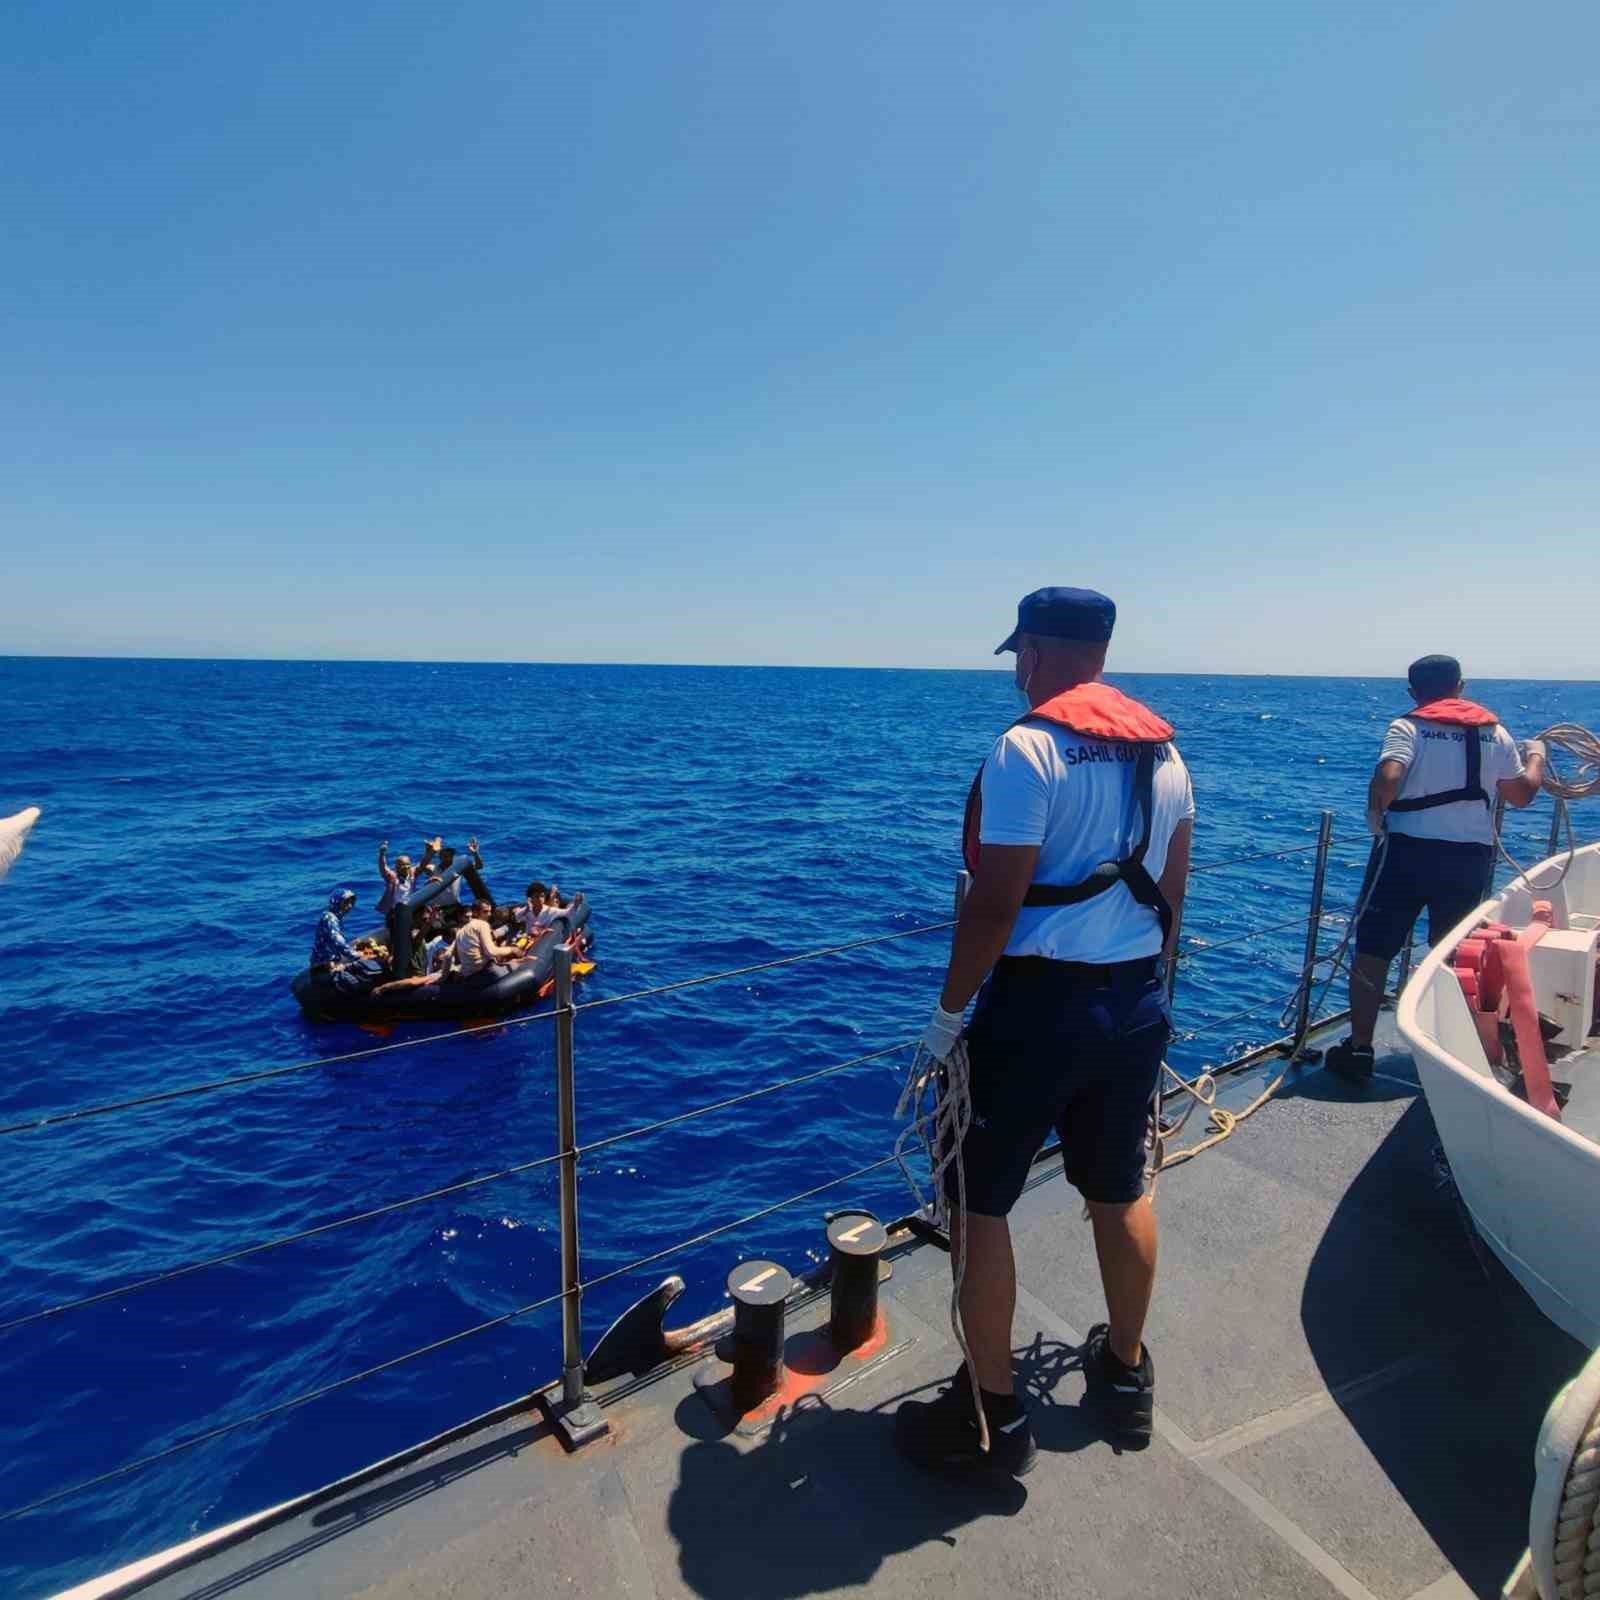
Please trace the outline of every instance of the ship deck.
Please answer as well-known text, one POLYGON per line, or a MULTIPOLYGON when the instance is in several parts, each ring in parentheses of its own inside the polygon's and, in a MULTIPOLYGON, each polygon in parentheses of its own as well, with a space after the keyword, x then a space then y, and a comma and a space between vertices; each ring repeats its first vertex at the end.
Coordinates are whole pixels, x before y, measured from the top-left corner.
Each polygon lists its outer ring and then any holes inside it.
MULTIPOLYGON (((905 1397, 929 1397, 958 1363, 947 1320, 948 1259, 937 1247, 900 1235, 883 1292, 889 1338, 876 1358, 839 1368, 831 1388, 752 1438, 719 1422, 693 1384, 709 1357, 601 1393, 612 1433, 569 1456, 531 1407, 377 1475, 297 1504, 178 1570, 125 1571, 92 1592, 203 1600, 239 1593, 247 1600, 588 1595, 758 1600, 867 1591, 878 1596, 1328 1596, 1398 1600, 1496 1594, 1525 1544, 1534 1439, 1546 1406, 1586 1353, 1541 1317, 1494 1260, 1480 1257, 1435 1169, 1433 1128, 1408 1058, 1389 1034, 1374 1084, 1360 1096, 1315 1067, 1294 1073, 1276 1098, 1219 1146, 1161 1176, 1161 1272, 1148 1336, 1158 1373, 1157 1437, 1147 1452, 1119 1453, 1103 1441, 1082 1405, 1077 1346, 1103 1310, 1089 1229, 1055 1168, 1040 1167, 1014 1218, 1021 1284, 1015 1346, 1042 1454, 1031 1476, 1006 1490, 975 1490, 912 1470, 894 1452, 892 1411, 905 1397)), ((791 1339, 826 1319, 825 1297, 790 1308, 791 1339)), ((1251 1096, 1247 1073, 1228 1085, 1229 1099, 1251 1096)))

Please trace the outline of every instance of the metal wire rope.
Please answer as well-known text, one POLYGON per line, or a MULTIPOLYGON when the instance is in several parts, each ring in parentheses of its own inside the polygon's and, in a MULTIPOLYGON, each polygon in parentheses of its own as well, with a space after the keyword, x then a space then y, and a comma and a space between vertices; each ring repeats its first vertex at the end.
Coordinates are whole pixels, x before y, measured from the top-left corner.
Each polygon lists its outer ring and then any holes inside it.
POLYGON ((827 1181, 822 1184, 641 1258, 625 1266, 610 1270, 584 1282, 581 1286, 585 1292, 658 1262, 680 1251, 693 1248, 833 1188, 891 1165, 898 1159, 892 1155, 827 1181))
MULTIPOLYGON (((265 1241, 207 1258, 0 1322, 0 1335, 56 1316, 133 1294, 203 1270, 228 1264, 494 1182, 553 1164, 563 1159, 560 1151, 548 1155, 265 1241)), ((577 1146, 572 1153, 578 1157, 718 1111, 825 1078, 913 1047, 915 1041, 908 1041, 806 1074, 770 1084, 734 1097, 577 1146)))
MULTIPOLYGON (((500 1327, 564 1299, 565 1289, 345 1377, 324 1384, 286 1400, 179 1441, 174 1444, 0 1514, 0 1522, 13 1520, 241 1429, 296 1408, 481 1333, 500 1327)), ((783 1200, 585 1281, 580 1287, 586 1291, 660 1261, 680 1251, 694 1248, 809 1198, 893 1164, 896 1158, 891 1155, 783 1200)))
POLYGON ((894 933, 870 937, 734 969, 729 969, 627 993, 583 1002, 573 1007, 577 1013, 629 1002, 651 998, 731 978, 751 975, 807 961, 952 928, 955 919, 948 920, 894 933))
POLYGON ((1230 938, 1193 946, 1175 954, 1174 961, 1189 959, 1259 937, 1294 927, 1304 927, 1308 918, 1303 915, 1263 928, 1254 928, 1230 938))
POLYGON ((820 1080, 860 1065, 887 1057, 913 1047, 917 1041, 912 1040, 856 1057, 851 1060, 809 1073, 784 1080, 679 1114, 577 1146, 575 1153, 580 1156, 778 1092, 820 1080))
MULTIPOLYGON (((0 1136, 41 1130, 104 1115, 269 1080, 322 1067, 363 1060, 401 1050, 445 1042, 498 1028, 548 1020, 558 1014, 554 1010, 513 1017, 504 1017, 469 1027, 205 1082, 0 1125, 0 1136)), ((581 1003, 572 1009, 583 1011, 656 996, 951 928, 953 919, 890 934, 873 936, 735 969, 724 970, 629 993, 581 1003)))
POLYGON ((207 1269, 231 1263, 448 1196, 558 1162, 563 1157, 559 1152, 322 1224, 185 1265, 69 1301, 36 1310, 0 1324, 0 1334, 62 1314, 132 1294, 207 1269))
POLYGON ((441 1034, 434 1034, 358 1050, 151 1093, 116 1102, 101 1103, 0 1126, 0 1136, 40 1130, 104 1115, 264 1081, 323 1067, 364 1060, 402 1050, 449 1041, 501 1027, 547 1020, 556 1015, 552 1011, 513 1017, 506 1017, 441 1034))
POLYGON ((1193 865, 1190 874, 1195 875, 1213 872, 1239 865, 1268 860, 1284 859, 1290 856, 1318 849, 1317 840, 1308 843, 1278 851, 1262 852, 1216 862, 1193 865))
POLYGON ((560 1291, 345 1377, 334 1380, 286 1400, 179 1441, 149 1455, 122 1464, 110 1470, 0 1514, 0 1523, 13 1520, 184 1452, 199 1445, 286 1412, 478 1334, 500 1327, 563 1299, 566 1291, 560 1291))
MULTIPOLYGON (((1206 1032, 1246 1019, 1263 1010, 1276 1005, 1282 1007, 1283 1001, 1260 1002, 1240 1012, 1204 1023, 1197 1027, 1183 1032, 1177 1036, 1178 1042, 1187 1042, 1206 1032)), ((1292 990, 1290 998, 1294 998, 1292 990)))

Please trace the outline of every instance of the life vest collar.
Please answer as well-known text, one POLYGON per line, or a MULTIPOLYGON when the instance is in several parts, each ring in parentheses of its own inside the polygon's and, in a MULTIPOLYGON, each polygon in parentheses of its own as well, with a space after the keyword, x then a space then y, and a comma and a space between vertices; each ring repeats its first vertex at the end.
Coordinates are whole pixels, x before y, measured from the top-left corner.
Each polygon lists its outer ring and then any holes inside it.
MULTIPOLYGON (((1036 721, 1060 726, 1088 737, 1139 745, 1131 799, 1137 838, 1124 857, 1099 863, 1084 880, 1072 885, 1033 883, 1026 892, 1022 905, 1031 907, 1076 905, 1122 885, 1138 904, 1158 917, 1164 950, 1171 937, 1174 913, 1144 863, 1152 835, 1154 775, 1159 747, 1173 738, 1173 726, 1137 701, 1106 684, 1092 681, 1061 693, 1018 719, 1013 727, 1036 721)), ((969 872, 977 873, 979 863, 983 769, 981 765, 969 791, 963 827, 963 856, 969 872)))
MULTIPOLYGON (((1482 784, 1482 736, 1469 732, 1464 737, 1464 781, 1459 787, 1393 801, 1388 809, 1393 813, 1406 814, 1463 802, 1479 802, 1492 811, 1491 799, 1482 784)), ((1430 702, 1404 715, 1411 720, 1475 729, 1498 724, 1498 719, 1493 713, 1471 701, 1459 698, 1446 698, 1430 702)))
POLYGON ((1164 743, 1174 736, 1173 726, 1141 703, 1108 684, 1093 680, 1062 692, 1024 714, 1013 726, 1040 721, 1072 730, 1087 737, 1133 743, 1164 743))
POLYGON ((1496 724, 1500 720, 1494 713, 1472 701, 1462 698, 1450 697, 1432 701, 1403 714, 1406 718, 1458 726, 1484 727, 1496 724))

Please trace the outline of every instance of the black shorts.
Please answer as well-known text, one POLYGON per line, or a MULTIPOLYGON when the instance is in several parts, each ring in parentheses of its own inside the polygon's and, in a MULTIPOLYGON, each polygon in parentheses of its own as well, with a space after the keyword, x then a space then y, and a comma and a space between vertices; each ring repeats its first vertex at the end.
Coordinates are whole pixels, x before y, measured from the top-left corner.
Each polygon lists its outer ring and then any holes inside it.
MULTIPOLYGON (((1065 1176, 1089 1202, 1113 1204, 1131 1203, 1143 1194, 1148 1116, 1171 1027, 1165 987, 1154 958, 1095 968, 1031 958, 1002 958, 981 994, 967 1034, 974 1119, 962 1147, 966 1209, 980 1215, 1005 1216, 1020 1196, 1031 1164, 1052 1130, 1060 1136, 1065 1176)), ((946 1196, 957 1202, 957 1179, 953 1164, 945 1173, 946 1196)))
POLYGON ((1428 912, 1429 943, 1435 944, 1487 897, 1494 849, 1488 844, 1427 839, 1391 833, 1381 871, 1356 930, 1356 953, 1390 961, 1406 943, 1414 924, 1424 907, 1428 912))

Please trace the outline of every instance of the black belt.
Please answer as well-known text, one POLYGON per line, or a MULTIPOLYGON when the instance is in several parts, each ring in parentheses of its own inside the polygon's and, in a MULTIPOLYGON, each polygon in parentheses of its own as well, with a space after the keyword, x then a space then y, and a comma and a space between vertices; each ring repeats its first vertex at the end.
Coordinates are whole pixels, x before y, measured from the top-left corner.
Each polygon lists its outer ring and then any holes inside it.
POLYGON ((1021 977, 1050 977, 1057 981, 1074 983, 1143 980, 1154 978, 1158 972, 1160 957, 1152 956, 1115 963, 1095 963, 1056 960, 1040 956, 1002 956, 996 965, 995 973, 1021 977))

